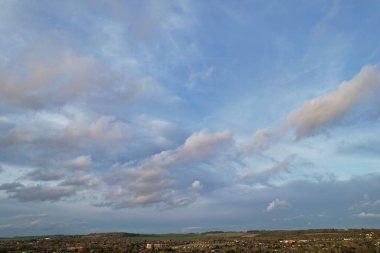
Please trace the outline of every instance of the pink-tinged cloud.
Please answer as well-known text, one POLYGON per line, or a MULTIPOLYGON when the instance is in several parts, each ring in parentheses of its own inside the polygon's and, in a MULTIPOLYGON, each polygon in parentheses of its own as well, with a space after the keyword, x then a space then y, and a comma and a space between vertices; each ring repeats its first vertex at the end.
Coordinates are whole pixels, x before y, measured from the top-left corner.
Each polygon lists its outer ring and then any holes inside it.
POLYGON ((255 132, 250 142, 245 148, 245 152, 252 153, 259 152, 267 149, 275 142, 290 130, 294 128, 296 141, 319 133, 323 130, 330 127, 335 127, 346 116, 357 107, 363 106, 368 109, 363 109, 362 116, 370 116, 370 109, 374 106, 379 107, 379 100, 372 100, 373 106, 369 101, 380 94, 380 73, 378 67, 370 65, 362 68, 360 72, 349 81, 345 81, 340 84, 337 90, 304 102, 302 106, 290 112, 287 116, 286 121, 276 128, 272 129, 260 129, 255 132))

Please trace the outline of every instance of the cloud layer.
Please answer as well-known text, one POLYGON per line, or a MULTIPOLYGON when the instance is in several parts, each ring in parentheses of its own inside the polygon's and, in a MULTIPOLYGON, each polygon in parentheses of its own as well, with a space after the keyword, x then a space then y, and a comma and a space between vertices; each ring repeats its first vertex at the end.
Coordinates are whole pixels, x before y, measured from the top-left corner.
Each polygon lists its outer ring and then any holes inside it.
POLYGON ((196 196, 196 191, 201 190, 201 184, 199 180, 195 180, 187 185, 181 185, 180 172, 173 170, 176 168, 188 170, 196 170, 200 163, 210 162, 214 155, 219 156, 221 152, 229 149, 232 141, 232 135, 227 131, 219 132, 215 134, 205 130, 193 134, 185 140, 184 144, 172 150, 163 151, 144 160, 140 164, 133 166, 127 164, 123 165, 116 165, 112 168, 112 172, 107 181, 110 186, 114 186, 111 191, 107 193, 107 201, 102 205, 114 205, 119 208, 124 207, 131 207, 140 205, 163 204, 171 207, 187 205, 194 201, 196 196))
POLYGON ((227 1, 169 1, 165 0, 117 1, 41 1, 2 1, 0 11, 0 32, 7 38, 0 41, 0 235, 50 234, 110 231, 162 232, 199 231, 214 228, 229 230, 283 228, 322 226, 370 226, 378 224, 379 202, 378 169, 380 122, 380 69, 378 4, 313 2, 291 3, 249 1, 237 4, 227 1))

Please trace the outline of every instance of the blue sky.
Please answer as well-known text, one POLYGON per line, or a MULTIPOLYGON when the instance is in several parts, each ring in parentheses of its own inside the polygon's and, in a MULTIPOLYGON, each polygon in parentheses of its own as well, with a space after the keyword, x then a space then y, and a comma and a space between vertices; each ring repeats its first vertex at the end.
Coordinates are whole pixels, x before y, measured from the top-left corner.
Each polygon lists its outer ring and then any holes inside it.
POLYGON ((214 230, 283 229, 380 227, 380 101, 380 35, 380 5, 378 1, 163 1, 15 1, 1 0, 0 5, 0 129, 0 236, 117 231, 153 233, 168 232, 196 232, 214 230))

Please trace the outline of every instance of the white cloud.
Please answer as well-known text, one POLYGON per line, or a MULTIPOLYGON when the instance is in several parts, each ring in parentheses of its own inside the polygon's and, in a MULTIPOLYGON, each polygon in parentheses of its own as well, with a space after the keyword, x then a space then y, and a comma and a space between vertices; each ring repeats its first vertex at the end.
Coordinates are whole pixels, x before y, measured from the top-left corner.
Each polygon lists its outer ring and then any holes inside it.
POLYGON ((283 207, 289 206, 289 203, 287 201, 278 199, 276 199, 274 200, 268 204, 267 208, 266 206, 266 211, 269 212, 270 212, 276 209, 283 207))
POLYGON ((362 212, 357 215, 357 216, 361 218, 380 218, 380 213, 372 213, 362 212))
POLYGON ((195 180, 191 185, 192 188, 196 190, 199 190, 203 187, 200 181, 199 180, 195 180))

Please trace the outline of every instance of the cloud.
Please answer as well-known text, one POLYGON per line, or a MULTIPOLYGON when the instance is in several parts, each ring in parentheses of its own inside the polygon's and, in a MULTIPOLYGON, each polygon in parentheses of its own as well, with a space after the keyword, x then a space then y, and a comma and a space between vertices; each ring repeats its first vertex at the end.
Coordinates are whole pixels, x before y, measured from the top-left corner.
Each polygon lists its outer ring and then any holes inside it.
POLYGON ((20 220, 22 221, 32 219, 39 218, 43 218, 48 217, 48 215, 44 213, 40 213, 42 214, 22 214, 16 215, 11 217, 11 220, 20 220))
POLYGON ((238 176, 238 181, 242 181, 253 178, 254 176, 252 172, 250 171, 246 171, 242 173, 238 176))
POLYGON ((289 203, 287 201, 278 199, 276 199, 274 200, 268 204, 267 208, 266 206, 266 211, 269 212, 270 212, 276 209, 283 207, 289 206, 289 203))
POLYGON ((366 203, 369 205, 378 206, 380 206, 380 199, 376 200, 374 200, 374 201, 366 203))
POLYGON ((92 164, 92 160, 91 155, 86 155, 88 156, 79 156, 75 158, 69 162, 69 166, 71 166, 75 169, 81 169, 90 167, 92 164))
POLYGON ((21 183, 19 182, 7 183, 0 185, 0 189, 6 192, 9 198, 15 198, 22 202, 35 201, 57 201, 67 197, 73 196, 78 192, 83 190, 94 189, 102 183, 102 179, 100 177, 90 174, 85 174, 81 172, 64 169, 55 171, 50 169, 46 170, 40 168, 32 172, 27 174, 26 178, 36 181, 38 183, 21 183), (53 183, 47 183, 43 181, 58 181, 53 183))
POLYGON ((4 229, 8 229, 13 227, 13 225, 11 224, 0 224, 0 230, 4 229))
MULTIPOLYGON (((104 205, 112 205, 118 208, 149 205, 154 204, 163 204, 164 206, 173 207, 187 205, 195 200, 195 193, 176 184, 176 177, 181 176, 176 174, 175 170, 170 170, 179 167, 190 167, 195 163, 204 162, 220 152, 225 152, 224 147, 229 147, 232 143, 232 135, 227 131, 212 133, 206 130, 198 132, 194 133, 185 140, 184 144, 175 149, 163 151, 146 159, 136 166, 132 166, 127 164, 114 166, 111 173, 105 181, 110 185, 113 189, 107 193, 107 201, 104 205)), ((193 188, 201 188, 201 183, 197 180, 192 183, 193 188)))
POLYGON ((266 184, 270 184, 270 179, 275 175, 282 172, 289 172, 289 168, 296 156, 295 154, 291 154, 284 158, 283 160, 279 161, 275 161, 275 163, 270 167, 260 171, 258 171, 254 173, 252 171, 248 170, 241 173, 237 175, 237 177, 236 181, 240 184, 251 185, 255 184, 260 187, 264 186, 266 188, 266 184))
POLYGON ((5 183, 1 185, 0 186, 0 190, 6 190, 4 191, 10 192, 14 191, 18 188, 23 186, 22 184, 13 182, 14 183, 5 183))
POLYGON ((352 112, 359 109, 361 116, 368 119, 373 117, 373 106, 378 107, 378 100, 374 98, 380 94, 380 73, 378 67, 370 65, 362 68, 360 72, 349 81, 345 81, 340 84, 337 90, 304 102, 302 106, 292 111, 287 115, 287 119, 278 127, 274 129, 260 129, 255 132, 250 142, 245 148, 244 152, 249 153, 253 153, 262 151, 268 149, 272 143, 283 137, 286 132, 291 129, 295 130, 296 141, 319 133, 325 129, 334 127, 342 122, 342 120, 352 112))
POLYGON ((360 218, 380 218, 380 213, 372 213, 362 212, 357 215, 360 218))
POLYGON ((25 231, 28 229, 33 230, 37 229, 35 228, 50 219, 49 215, 48 214, 40 213, 35 213, 25 214, 23 213, 18 215, 8 216, 0 218, 0 226, 0 230, 9 231, 14 231, 16 230, 25 231), (5 223, 3 221, 7 222, 5 224, 1 224, 1 223, 5 223))
POLYGON ((70 124, 65 128, 63 136, 64 139, 68 138, 70 140, 74 142, 76 140, 87 139, 97 141, 101 143, 109 143, 123 139, 127 136, 125 132, 125 126, 123 122, 118 121, 112 116, 100 116, 94 121, 88 124, 84 123, 75 123, 70 124))
POLYGON ((200 181, 199 180, 195 180, 191 185, 192 189, 196 190, 200 190, 202 187, 202 185, 200 181))
MULTIPOLYGON (((76 147, 82 147, 89 142, 103 144, 101 145, 109 144, 124 140, 127 138, 126 127, 124 123, 115 119, 115 117, 103 115, 91 121, 85 120, 71 121, 63 128, 54 128, 42 125, 44 122, 32 126, 21 125, 15 126, 6 133, 4 137, 0 139, 0 146, 8 146, 26 144, 52 148, 53 147, 61 149, 72 149, 76 147)), ((73 163, 85 162, 86 157, 82 157, 77 161, 70 161, 73 163)))
POLYGON ((193 134, 185 141, 184 145, 179 148, 169 156, 171 156, 179 162, 198 161, 203 159, 211 155, 215 152, 226 146, 224 145, 232 144, 232 136, 230 132, 226 131, 220 132, 213 134, 206 130, 202 130, 204 131, 197 132, 193 134))
POLYGON ((140 40, 144 41, 151 38, 152 35, 157 31, 160 26, 164 26, 167 21, 168 17, 172 16, 171 10, 175 7, 177 8, 180 7, 177 3, 173 3, 169 1, 163 0, 158 1, 150 1, 139 3, 138 5, 115 2, 110 3, 102 0, 103 4, 102 8, 110 9, 112 12, 112 16, 115 16, 119 18, 124 22, 129 24, 133 32, 134 37, 140 40))
POLYGON ((287 168, 295 158, 296 156, 297 155, 293 154, 286 157, 286 158, 278 163, 275 164, 268 170, 272 173, 277 173, 287 168))
POLYGON ((8 103, 12 105, 30 108, 39 108, 43 107, 47 104, 64 104, 69 101, 95 91, 103 85, 108 79, 104 77, 104 68, 91 56, 76 55, 73 51, 65 49, 58 49, 49 45, 39 45, 45 49, 40 48, 34 49, 32 54, 24 55, 24 59, 18 59, 17 63, 11 64, 0 72, 0 80, 2 84, 0 88, 0 97, 3 103, 8 103))
POLYGON ((67 186, 63 186, 54 184, 48 185, 39 185, 41 184, 34 185, 25 185, 18 183, 13 183, 7 184, 0 185, 0 190, 4 190, 8 193, 11 198, 15 198, 23 202, 34 201, 57 201, 65 197, 73 196, 76 192, 75 188, 67 186))
POLYGON ((35 181, 54 181, 59 180, 70 177, 74 177, 74 176, 79 178, 84 175, 82 171, 92 165, 92 160, 90 155, 86 156, 78 156, 68 161, 66 160, 55 159, 53 162, 47 159, 41 165, 38 161, 36 164, 37 167, 32 171, 26 174, 26 179, 31 179, 35 181))
POLYGON ((27 174, 27 176, 36 181, 52 181, 62 179, 66 174, 66 170, 62 169, 37 169, 27 174))
POLYGON ((132 122, 129 128, 129 132, 133 139, 128 142, 130 146, 133 146, 133 149, 130 149, 135 159, 145 158, 160 151, 174 148, 182 144, 188 135, 187 131, 181 127, 176 123, 161 119, 149 116, 145 114, 141 114, 132 122))
MULTIPOLYGON (((192 71, 190 74, 188 79, 189 81, 186 85, 186 87, 190 89, 194 89, 196 87, 197 83, 204 82, 211 78, 212 77, 214 72, 214 68, 213 66, 209 66, 208 68, 202 70, 196 71, 192 71)), ((198 88, 200 88, 199 86, 198 88)))
POLYGON ((247 153, 254 153, 268 149, 276 134, 274 131, 267 129, 258 129, 252 137, 251 141, 250 142, 245 148, 244 152, 247 153))
POLYGON ((214 67, 212 66, 207 67, 209 68, 196 72, 191 72, 189 77, 190 81, 197 81, 199 79, 206 79, 212 76, 212 75, 214 71, 214 67))
POLYGON ((378 70, 375 66, 365 66, 352 80, 341 83, 337 91, 331 92, 311 100, 306 101, 302 106, 289 114, 284 127, 296 126, 296 138, 299 139, 318 133, 319 131, 327 126, 336 124, 354 108, 364 103, 370 98, 379 94, 380 90, 380 74, 378 70))
POLYGON ((59 185, 66 186, 77 186, 89 188, 90 187, 95 187, 99 185, 102 181, 101 178, 93 176, 94 175, 81 174, 79 175, 74 175, 68 178, 59 185))

